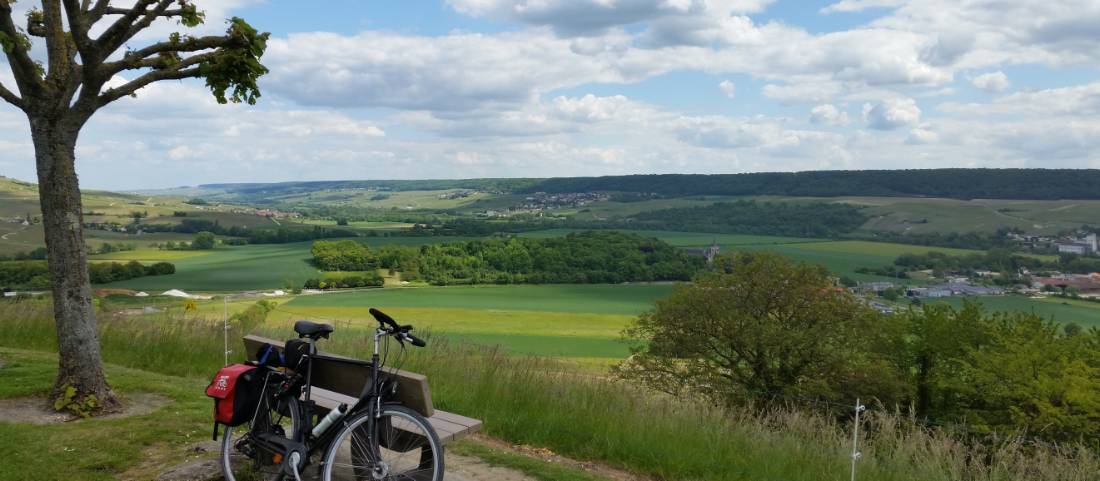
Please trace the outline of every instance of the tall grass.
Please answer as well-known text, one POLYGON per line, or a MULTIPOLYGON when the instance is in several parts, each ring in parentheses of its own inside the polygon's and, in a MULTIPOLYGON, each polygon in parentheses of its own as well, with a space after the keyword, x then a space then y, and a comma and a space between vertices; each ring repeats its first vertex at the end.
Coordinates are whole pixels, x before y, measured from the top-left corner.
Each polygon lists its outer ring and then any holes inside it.
MULTIPOLYGON (((403 368, 428 374, 434 399, 438 408, 482 419, 487 433, 512 442, 545 447, 578 459, 600 461, 661 479, 814 481, 848 479, 851 447, 850 428, 828 416, 787 408, 725 410, 688 400, 656 395, 613 380, 576 374, 554 360, 512 357, 500 351, 450 344, 436 337, 426 349, 410 350, 403 368)), ((1009 441, 993 446, 970 445, 942 432, 913 425, 902 416, 874 413, 867 418, 857 477, 862 480, 992 480, 1082 481, 1100 479, 1100 457, 1090 451, 1031 446, 1009 441)), ((168 374, 192 377, 209 377, 222 363, 221 325, 197 319, 139 319, 102 315, 100 321, 101 344, 106 361, 168 374)), ((41 350, 54 350, 53 324, 47 306, 35 302, 0 303, 0 345, 41 350)), ((364 358, 369 351, 369 331, 340 326, 323 349, 364 358)), ((260 333, 277 338, 289 338, 286 326, 267 326, 260 333)), ((237 340, 231 344, 236 359, 243 357, 237 340)), ((231 332, 231 339, 239 339, 240 332, 231 332)))

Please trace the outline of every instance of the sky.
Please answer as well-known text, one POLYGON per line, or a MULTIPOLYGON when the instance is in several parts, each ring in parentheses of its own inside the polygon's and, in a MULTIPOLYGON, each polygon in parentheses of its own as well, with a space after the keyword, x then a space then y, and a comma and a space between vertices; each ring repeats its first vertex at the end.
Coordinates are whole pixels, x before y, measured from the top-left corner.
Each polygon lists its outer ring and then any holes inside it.
MULTIPOLYGON (((657 173, 728 173, 772 171, 962 167, 1100 168, 1100 1, 847 0, 833 1, 741 0, 447 0, 383 1, 195 0, 207 22, 193 31, 166 21, 132 42, 131 48, 178 31, 197 35, 224 31, 226 18, 239 16, 272 35, 263 61, 271 72, 260 81, 263 96, 255 106, 216 104, 201 80, 156 83, 99 111, 83 130, 77 148, 77 168, 84 188, 141 189, 212 183, 313 180, 579 176, 657 173)), ((35 180, 34 157, 25 118, 16 108, 0 103, 0 175, 35 180)), ((15 89, 7 64, 0 60, 0 84, 15 89)), ((36 2, 25 0, 15 5, 24 10, 36 2)))

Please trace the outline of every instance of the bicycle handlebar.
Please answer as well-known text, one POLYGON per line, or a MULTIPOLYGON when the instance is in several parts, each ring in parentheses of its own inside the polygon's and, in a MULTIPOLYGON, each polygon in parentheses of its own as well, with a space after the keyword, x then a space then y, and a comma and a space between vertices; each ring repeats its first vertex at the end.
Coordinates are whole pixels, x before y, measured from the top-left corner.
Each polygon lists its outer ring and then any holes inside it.
POLYGON ((404 335, 410 342, 412 344, 417 347, 425 347, 426 343, 425 341, 412 335, 413 334, 405 333, 404 335))
POLYGON ((413 328, 411 325, 399 326, 393 318, 379 310, 371 307, 368 312, 379 322, 380 326, 384 329, 388 328, 398 341, 403 343, 404 340, 407 340, 413 345, 417 347, 425 347, 427 342, 409 333, 413 328))
POLYGON ((395 330, 399 328, 395 320, 391 317, 379 310, 374 308, 370 308, 369 312, 379 323, 383 328, 387 325, 395 330))

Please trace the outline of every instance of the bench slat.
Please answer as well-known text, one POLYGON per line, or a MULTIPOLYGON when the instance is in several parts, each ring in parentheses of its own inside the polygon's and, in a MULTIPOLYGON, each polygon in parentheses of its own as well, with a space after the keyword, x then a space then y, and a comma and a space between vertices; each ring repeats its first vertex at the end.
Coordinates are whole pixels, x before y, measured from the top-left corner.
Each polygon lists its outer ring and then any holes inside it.
MULTIPOLYGON (((474 419, 443 411, 436 410, 434 416, 427 418, 441 440, 445 444, 481 429, 481 422, 474 419)), ((342 404, 353 405, 357 400, 356 398, 321 388, 314 388, 311 393, 311 398, 317 406, 326 410, 331 410, 342 404)))
MULTIPOLYGON (((320 388, 349 396, 357 399, 370 377, 371 370, 370 364, 356 359, 318 350, 318 357, 313 360, 312 383, 315 389, 320 388)), ((396 379, 398 386, 397 398, 404 405, 416 411, 427 418, 431 418, 435 412, 427 382, 427 377, 421 374, 396 369, 384 368, 383 375, 391 379, 396 379)), ((246 347, 246 352, 249 360, 255 360, 257 352, 264 343, 269 344, 281 352, 284 347, 284 342, 253 335, 246 335, 243 340, 246 347)))

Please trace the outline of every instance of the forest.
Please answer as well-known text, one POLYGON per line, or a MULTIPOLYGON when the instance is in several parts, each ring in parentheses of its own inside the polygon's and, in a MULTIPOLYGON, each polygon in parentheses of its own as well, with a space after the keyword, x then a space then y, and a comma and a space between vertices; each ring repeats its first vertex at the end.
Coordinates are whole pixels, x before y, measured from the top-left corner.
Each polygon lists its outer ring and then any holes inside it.
POLYGON ((904 254, 896 258, 893 265, 876 268, 859 268, 856 272, 902 278, 907 277, 907 272, 922 270, 932 270, 934 276, 941 277, 946 273, 972 274, 976 271, 983 270, 1001 274, 1000 280, 1010 282, 1017 278, 1021 269, 1026 269, 1033 272, 1056 271, 1064 273, 1083 274, 1100 271, 1100 259, 1075 255, 1062 255, 1053 260, 1045 261, 1037 257, 1019 254, 1007 249, 993 249, 988 252, 959 256, 938 252, 914 253, 904 254))
POLYGON ((687 281, 702 266, 703 260, 656 239, 614 231, 591 231, 570 234, 559 238, 539 239, 508 237, 414 247, 389 246, 376 250, 352 240, 330 241, 315 241, 312 250, 314 263, 325 271, 362 271, 379 268, 400 270, 403 279, 420 278, 434 285, 495 283, 500 284, 531 283, 608 283, 662 281, 687 281))
POLYGON ((703 206, 665 209, 639 213, 633 217, 633 228, 640 228, 694 232, 772 235, 802 237, 836 237, 859 228, 869 217, 858 207, 849 204, 769 202, 760 202, 748 200, 732 201, 703 206))
POLYGON ((310 228, 252 228, 237 225, 225 226, 216 220, 198 219, 182 219, 180 223, 175 225, 163 224, 144 224, 141 228, 146 232, 165 232, 188 233, 210 232, 218 235, 242 238, 250 244, 279 244, 329 238, 352 237, 358 236, 358 233, 352 230, 314 226, 310 228))
MULTIPOLYGON (((175 266, 167 262, 159 262, 146 266, 134 260, 126 263, 110 262, 101 262, 89 263, 88 267, 90 279, 93 284, 102 284, 147 276, 175 274, 175 266)), ((24 289, 46 290, 50 288, 50 276, 46 261, 14 261, 0 262, 0 288, 13 289, 19 288, 24 289)))
POLYGON ((1100 191, 1094 187, 1100 183, 1100 169, 951 169, 872 170, 858 171, 813 171, 786 173, 704 174, 671 174, 560 178, 548 179, 520 190, 525 193, 540 192, 552 193, 606 191, 649 193, 672 197, 695 195, 729 195, 733 196, 770 195, 819 197, 861 196, 939 197, 961 199, 1100 199, 1100 191))

